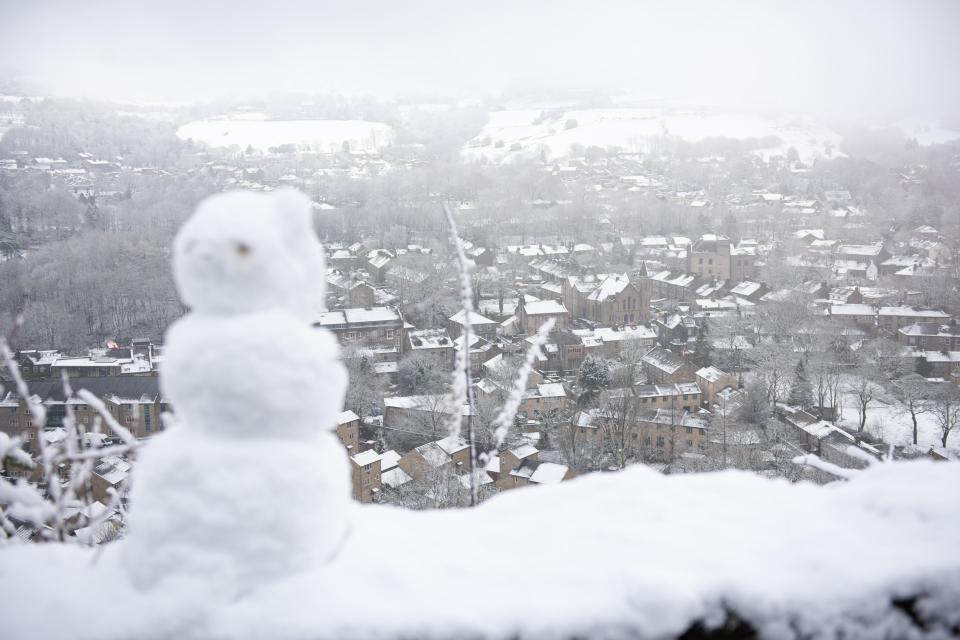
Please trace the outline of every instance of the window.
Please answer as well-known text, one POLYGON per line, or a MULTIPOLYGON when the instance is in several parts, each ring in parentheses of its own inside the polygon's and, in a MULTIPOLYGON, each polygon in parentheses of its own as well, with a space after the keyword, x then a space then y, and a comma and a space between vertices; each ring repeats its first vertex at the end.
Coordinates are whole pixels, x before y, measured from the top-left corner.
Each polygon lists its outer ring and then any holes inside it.
POLYGON ((692 427, 686 427, 686 433, 691 434, 693 430, 692 427))
POLYGON ((658 436, 656 442, 656 447, 659 448, 663 448, 664 446, 664 438, 658 436))
POLYGON ((688 439, 687 438, 686 443, 688 447, 692 447, 693 443, 692 439, 688 439))

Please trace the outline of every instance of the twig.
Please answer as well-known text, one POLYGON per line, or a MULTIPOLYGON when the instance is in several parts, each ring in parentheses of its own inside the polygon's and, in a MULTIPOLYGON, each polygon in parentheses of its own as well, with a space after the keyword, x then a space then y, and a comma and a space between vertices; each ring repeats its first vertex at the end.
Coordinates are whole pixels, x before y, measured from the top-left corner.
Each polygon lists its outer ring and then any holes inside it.
POLYGON ((478 490, 476 474, 476 448, 474 440, 474 396, 472 387, 470 369, 470 350, 472 339, 472 328, 471 317, 473 310, 472 284, 470 277, 470 263, 466 257, 451 209, 444 203, 443 208, 447 221, 450 240, 455 249, 456 253, 460 290, 461 306, 464 314, 461 349, 456 353, 454 372, 454 378, 449 397, 451 418, 449 425, 450 435, 459 438, 461 433, 463 417, 462 415, 464 403, 468 405, 469 409, 467 424, 467 432, 470 450, 470 482, 471 506, 478 504, 478 490))

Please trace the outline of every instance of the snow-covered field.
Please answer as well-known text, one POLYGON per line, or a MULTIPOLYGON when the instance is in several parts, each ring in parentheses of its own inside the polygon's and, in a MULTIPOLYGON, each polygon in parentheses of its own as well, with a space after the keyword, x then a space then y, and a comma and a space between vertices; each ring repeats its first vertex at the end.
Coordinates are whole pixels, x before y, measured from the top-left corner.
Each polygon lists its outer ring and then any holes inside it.
POLYGON ((796 148, 802 160, 808 162, 818 157, 836 157, 843 154, 836 150, 842 140, 838 134, 805 118, 787 118, 776 120, 750 115, 707 110, 673 110, 658 108, 618 108, 614 109, 587 109, 546 112, 539 109, 521 109, 490 112, 488 122, 479 135, 469 142, 463 152, 467 159, 486 159, 499 162, 524 157, 539 157, 542 152, 549 159, 569 155, 571 145, 617 147, 630 152, 644 152, 660 137, 670 135, 693 143, 712 137, 724 137, 736 139, 757 139, 777 137, 776 143, 757 152, 764 156, 785 154, 790 147, 796 148), (570 120, 576 120, 576 127, 566 128, 570 120))
POLYGON ((908 119, 897 123, 897 127, 908 137, 916 139, 921 146, 926 146, 951 142, 956 140, 960 140, 960 131, 943 127, 929 122, 915 119, 908 119))
MULTIPOLYGON (((871 434, 881 437, 885 442, 896 445, 912 444, 912 421, 908 411, 898 400, 889 394, 884 393, 868 405, 866 429, 871 434)), ((931 446, 941 446, 941 434, 935 418, 930 412, 918 415, 918 446, 925 449, 931 446)), ((841 417, 835 422, 845 427, 855 429, 859 426, 859 415, 857 411, 857 397, 849 391, 843 395, 841 417)), ((960 432, 952 432, 948 441, 948 448, 960 450, 960 432)), ((852 381, 844 381, 845 388, 851 389, 852 381)))
POLYGON ((182 139, 190 139, 210 145, 221 147, 235 145, 245 148, 249 145, 262 150, 286 144, 293 144, 299 147, 320 152, 336 152, 342 150, 344 141, 348 143, 351 151, 376 152, 393 142, 395 135, 393 128, 384 123, 355 120, 266 120, 231 117, 190 122, 179 129, 177 135, 182 139))

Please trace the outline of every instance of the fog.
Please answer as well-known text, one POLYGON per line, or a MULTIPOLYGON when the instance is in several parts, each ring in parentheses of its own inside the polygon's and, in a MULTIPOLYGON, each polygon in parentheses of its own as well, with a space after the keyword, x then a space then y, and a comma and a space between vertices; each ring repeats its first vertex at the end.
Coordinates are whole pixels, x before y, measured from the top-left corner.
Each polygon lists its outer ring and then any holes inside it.
POLYGON ((0 6, 1 69, 57 94, 137 101, 196 101, 227 95, 244 96, 279 90, 415 96, 422 99, 462 97, 542 90, 622 92, 637 97, 744 107, 767 107, 860 117, 944 116, 960 101, 960 46, 953 34, 960 21, 960 3, 949 0, 912 2, 656 2, 519 2, 499 0, 473 3, 425 0, 406 2, 368 0, 338 3, 295 0, 269 3, 244 1, 136 3, 124 2, 4 2, 0 6))

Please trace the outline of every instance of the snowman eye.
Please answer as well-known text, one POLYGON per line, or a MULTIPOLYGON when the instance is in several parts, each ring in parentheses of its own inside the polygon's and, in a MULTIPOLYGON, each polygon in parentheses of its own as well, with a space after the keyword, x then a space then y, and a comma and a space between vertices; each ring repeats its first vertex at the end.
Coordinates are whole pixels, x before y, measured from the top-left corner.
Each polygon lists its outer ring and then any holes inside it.
POLYGON ((252 251, 251 247, 245 243, 241 242, 237 242, 235 245, 235 250, 237 254, 243 257, 249 255, 252 251))

